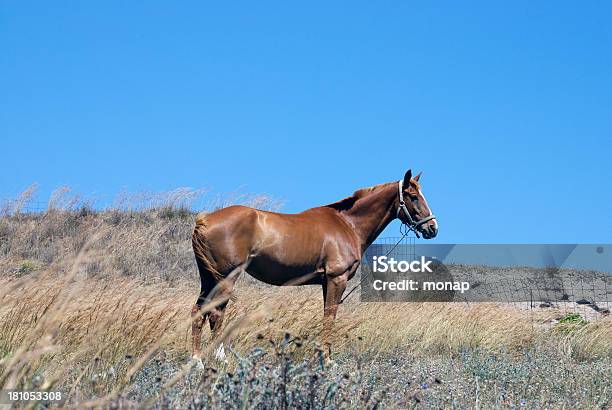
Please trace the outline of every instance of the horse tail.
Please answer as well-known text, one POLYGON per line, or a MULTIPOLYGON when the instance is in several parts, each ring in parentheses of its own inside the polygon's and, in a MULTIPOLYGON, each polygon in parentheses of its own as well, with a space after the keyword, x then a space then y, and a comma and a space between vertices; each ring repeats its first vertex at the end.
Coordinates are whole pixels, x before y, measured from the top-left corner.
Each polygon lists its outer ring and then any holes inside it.
POLYGON ((209 244, 207 238, 208 222, 206 213, 202 212, 197 214, 195 222, 196 222, 192 237, 192 245, 200 273, 201 280, 204 286, 205 273, 209 273, 218 282, 223 281, 223 277, 214 266, 213 259, 209 244))

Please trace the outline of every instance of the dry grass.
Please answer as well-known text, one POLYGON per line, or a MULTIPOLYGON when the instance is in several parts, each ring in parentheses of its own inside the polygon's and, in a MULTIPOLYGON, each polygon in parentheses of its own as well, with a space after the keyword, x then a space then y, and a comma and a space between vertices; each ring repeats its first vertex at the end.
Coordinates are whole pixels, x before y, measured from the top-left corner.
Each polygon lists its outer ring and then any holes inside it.
MULTIPOLYGON (((156 207, 139 211, 111 209, 98 212, 80 209, 61 210, 55 197, 53 209, 43 214, 11 214, 0 218, 0 388, 59 388, 68 395, 69 403, 107 406, 138 388, 144 369, 156 360, 158 364, 168 359, 175 366, 167 383, 186 386, 191 369, 181 365, 187 363, 190 347, 190 310, 199 290, 189 240, 194 216, 183 208, 156 207)), ((432 357, 460 357, 467 351, 520 355, 526 350, 554 352, 556 359, 572 362, 603 360, 607 367, 612 356, 612 320, 604 319, 595 323, 555 324, 555 311, 524 311, 492 304, 395 303, 357 303, 355 298, 341 306, 333 343, 337 357, 349 357, 358 364, 366 356, 372 362, 399 354, 428 360, 432 357)), ((292 360, 317 361, 322 324, 322 299, 320 289, 315 287, 277 288, 262 285, 243 277, 236 287, 236 300, 230 303, 225 326, 233 350, 245 357, 255 348, 278 347, 278 341, 290 341, 302 347, 292 352, 292 360)), ((146 396, 153 400, 165 400, 161 384, 146 396)), ((240 367, 241 359, 232 359, 227 370, 240 367)), ((585 403, 601 403, 597 397, 585 403)))
MULTIPOLYGON (((139 370, 138 358, 158 349, 180 361, 189 356, 189 311, 198 290, 184 285, 171 287, 163 283, 147 284, 140 280, 125 278, 103 280, 80 275, 44 272, 20 279, 6 278, 0 281, 0 357, 0 384, 7 388, 29 388, 36 375, 41 375, 47 388, 57 385, 71 393, 74 400, 117 394, 130 386, 129 375, 139 370)), ((423 356, 442 354, 457 355, 467 349, 495 352, 502 351, 518 352, 554 342, 563 357, 589 359, 612 356, 612 324, 608 319, 584 325, 574 331, 543 330, 536 325, 546 322, 548 314, 535 317, 516 310, 490 305, 457 306, 449 304, 353 303, 342 307, 337 325, 334 346, 335 354, 359 355, 365 353, 386 356, 398 351, 423 356)), ((244 283, 237 288, 238 300, 230 305, 226 327, 231 328, 238 322, 232 333, 232 348, 243 355, 254 348, 282 338, 286 332, 306 344, 298 358, 313 356, 321 329, 321 304, 318 290, 305 288, 265 289, 244 283)))

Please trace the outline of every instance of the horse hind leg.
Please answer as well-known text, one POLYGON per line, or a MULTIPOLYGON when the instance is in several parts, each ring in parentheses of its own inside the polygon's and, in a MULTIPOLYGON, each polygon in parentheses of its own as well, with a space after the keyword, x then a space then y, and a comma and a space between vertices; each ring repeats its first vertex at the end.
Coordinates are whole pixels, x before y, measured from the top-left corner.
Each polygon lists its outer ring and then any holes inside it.
POLYGON ((208 310, 202 310, 208 298, 212 290, 216 286, 213 276, 199 260, 197 260, 201 281, 201 291, 191 312, 192 328, 192 354, 194 359, 200 359, 201 355, 201 335, 204 324, 210 313, 208 310))
MULTIPOLYGON (((201 277, 201 292, 192 311, 192 329, 193 357, 200 360, 201 354, 201 335, 204 324, 207 318, 208 318, 213 340, 217 339, 220 335, 225 311, 235 284, 240 274, 244 269, 245 264, 235 269, 225 278, 220 280, 213 275, 203 266, 198 261, 201 277)), ((215 357, 219 360, 225 360, 225 353, 223 343, 221 343, 215 352, 215 357)))
MULTIPOLYGON (((232 271, 227 277, 217 284, 215 298, 218 298, 219 304, 212 309, 211 310, 208 317, 213 340, 218 339, 220 335, 226 307, 236 282, 242 272, 244 272, 248 265, 248 261, 243 264, 232 271)), ((226 361, 226 356, 223 341, 222 341, 215 351, 215 358, 220 361, 226 361)))
MULTIPOLYGON (((221 332, 222 325, 225 312, 225 308, 228 306, 226 301, 215 308, 211 310, 209 317, 209 323, 212 335, 212 339, 217 340, 221 332)), ((221 342, 215 351, 215 358, 220 361, 226 361, 226 356, 223 342, 221 342)))
MULTIPOLYGON (((204 324, 207 318, 208 318, 213 340, 219 336, 221 330, 225 308, 226 308, 228 302, 224 302, 206 312, 201 311, 203 303, 200 302, 200 297, 192 309, 192 327, 193 359, 201 359, 201 336, 204 324)), ((223 343, 221 343, 215 351, 215 357, 219 360, 225 360, 225 353, 223 343)))
MULTIPOLYGON (((194 359, 200 359, 202 354, 201 345, 201 336, 203 328, 207 318, 208 318, 212 328, 217 319, 219 306, 214 305, 218 301, 217 297, 224 297, 219 292, 225 285, 225 280, 215 271, 211 268, 210 263, 205 263, 196 253, 196 260, 200 276, 201 288, 200 293, 191 311, 192 329, 192 355, 194 359)), ((221 300, 220 306, 227 303, 221 300)))
POLYGON ((203 326, 205 321, 208 314, 201 312, 201 306, 196 302, 192 309, 191 313, 192 321, 192 357, 195 359, 201 359, 201 335, 203 326))
POLYGON ((201 354, 201 337, 202 329, 207 318, 210 320, 216 321, 216 313, 217 307, 214 306, 213 300, 218 292, 220 283, 224 282, 223 276, 218 270, 210 249, 207 238, 207 222, 205 214, 198 214, 192 238, 192 244, 199 273, 201 285, 200 293, 191 311, 192 317, 192 346, 193 358, 200 360, 201 354), (211 319, 211 308, 213 311, 213 318, 211 319))

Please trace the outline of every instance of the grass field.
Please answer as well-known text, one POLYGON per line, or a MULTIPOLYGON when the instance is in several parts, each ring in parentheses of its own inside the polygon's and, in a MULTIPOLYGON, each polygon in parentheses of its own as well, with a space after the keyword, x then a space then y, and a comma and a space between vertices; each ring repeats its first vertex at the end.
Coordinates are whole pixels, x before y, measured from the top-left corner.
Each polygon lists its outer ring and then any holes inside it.
MULTIPOLYGON (((0 388, 61 390, 69 405, 76 407, 137 407, 322 408, 383 407, 490 408, 494 407, 603 408, 612 406, 612 323, 608 317, 592 323, 548 309, 528 311, 492 304, 398 303, 359 303, 356 296, 340 307, 334 337, 332 362, 325 361, 319 348, 322 325, 321 290, 314 287, 280 288, 260 284, 247 277, 240 279, 228 310, 223 336, 232 348, 228 363, 222 364, 212 359, 209 331, 204 333, 204 368, 190 365, 190 310, 200 288, 190 244, 194 216, 180 199, 144 207, 119 206, 96 212, 75 200, 53 205, 47 213, 27 214, 14 207, 0 217, 0 388)), ((248 197, 260 207, 276 208, 276 204, 264 197, 248 197)))

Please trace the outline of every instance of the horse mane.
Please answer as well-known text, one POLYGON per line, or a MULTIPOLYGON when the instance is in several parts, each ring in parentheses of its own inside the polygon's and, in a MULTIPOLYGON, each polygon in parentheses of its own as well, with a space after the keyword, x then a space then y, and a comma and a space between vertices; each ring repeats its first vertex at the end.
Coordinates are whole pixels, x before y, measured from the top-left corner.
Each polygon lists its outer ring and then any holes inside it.
POLYGON ((352 208, 352 207, 358 200, 378 191, 383 188, 388 186, 393 183, 385 183, 377 185, 360 189, 356 191, 350 196, 325 206, 331 208, 335 209, 339 211, 344 211, 352 208))

